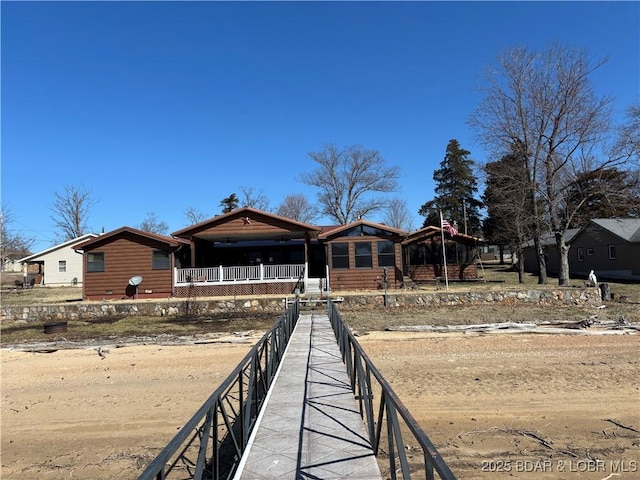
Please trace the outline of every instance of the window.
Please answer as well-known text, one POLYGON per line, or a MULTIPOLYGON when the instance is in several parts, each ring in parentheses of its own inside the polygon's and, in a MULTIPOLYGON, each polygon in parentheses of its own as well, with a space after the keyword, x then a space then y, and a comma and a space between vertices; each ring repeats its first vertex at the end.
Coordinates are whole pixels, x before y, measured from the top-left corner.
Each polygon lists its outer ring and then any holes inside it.
POLYGON ((395 247, 393 241, 377 241, 378 265, 380 267, 385 267, 383 266, 391 267, 395 266, 395 247))
POLYGON ((348 243, 336 243, 331 245, 332 267, 336 269, 341 268, 349 268, 349 247, 348 243))
POLYGON ((584 249, 581 247, 580 246, 577 250, 577 259, 579 262, 583 262, 584 260, 584 249))
POLYGON ((614 245, 608 245, 608 252, 609 258, 610 260, 614 260, 617 258, 616 253, 616 246, 614 245))
POLYGON ((356 268, 372 268, 372 242, 355 242, 355 264, 356 268))
POLYGON ((169 252, 158 250, 154 250, 152 256, 152 270, 165 270, 170 269, 170 261, 169 252))
POLYGON ((58 271, 61 272, 66 272, 66 262, 65 260, 61 260, 59 261, 58 262, 58 271))
POLYGON ((103 272, 105 268, 104 253, 101 252, 97 253, 87 253, 87 272, 103 272))
POLYGON ((594 248, 587 248, 586 251, 586 255, 589 256, 593 256, 594 254, 594 248))

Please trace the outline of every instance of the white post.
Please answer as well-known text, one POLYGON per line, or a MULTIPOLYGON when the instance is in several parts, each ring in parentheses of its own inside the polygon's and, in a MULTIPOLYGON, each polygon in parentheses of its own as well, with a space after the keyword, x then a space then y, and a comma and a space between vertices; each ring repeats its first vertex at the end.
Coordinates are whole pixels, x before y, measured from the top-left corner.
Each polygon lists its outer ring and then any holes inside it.
POLYGON ((446 256, 445 239, 444 234, 443 219, 441 210, 439 210, 441 222, 441 236, 443 255, 443 262, 444 266, 445 278, 446 290, 448 291, 449 284, 448 283, 448 274, 447 269, 446 256))
POLYGON ((264 265, 262 263, 259 265, 260 269, 260 280, 264 280, 264 265))
POLYGON ((219 268, 219 282, 223 282, 224 280, 223 276, 224 274, 223 268, 222 265, 219 265, 218 270, 219 268))

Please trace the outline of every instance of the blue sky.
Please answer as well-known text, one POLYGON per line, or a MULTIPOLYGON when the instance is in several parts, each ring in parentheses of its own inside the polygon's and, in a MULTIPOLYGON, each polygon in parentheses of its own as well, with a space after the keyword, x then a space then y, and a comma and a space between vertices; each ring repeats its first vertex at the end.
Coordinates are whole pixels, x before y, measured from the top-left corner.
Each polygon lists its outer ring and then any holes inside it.
POLYGON ((141 224, 149 211, 168 224, 171 232, 188 226, 185 210, 191 206, 212 216, 220 212, 219 201, 246 186, 263 193, 274 209, 287 194, 302 193, 314 201, 316 191, 298 181, 299 174, 315 169, 307 153, 321 150, 325 144, 358 145, 378 150, 389 165, 401 166, 401 190, 393 195, 406 199, 417 229, 424 219, 417 214, 420 205, 433 198, 433 173, 442 161, 448 140, 456 138, 478 163, 488 160, 465 122, 481 97, 482 72, 504 49, 520 45, 539 50, 555 40, 567 46, 586 48, 594 58, 611 57, 592 79, 598 93, 615 96, 615 119, 621 120, 627 106, 639 100, 640 54, 640 2, 65 2, 1 2, 2 204, 14 214, 12 229, 37 240, 34 252, 49 247, 55 236, 50 207, 55 192, 62 192, 65 185, 85 185, 97 203, 90 212, 89 225, 94 232, 141 224))

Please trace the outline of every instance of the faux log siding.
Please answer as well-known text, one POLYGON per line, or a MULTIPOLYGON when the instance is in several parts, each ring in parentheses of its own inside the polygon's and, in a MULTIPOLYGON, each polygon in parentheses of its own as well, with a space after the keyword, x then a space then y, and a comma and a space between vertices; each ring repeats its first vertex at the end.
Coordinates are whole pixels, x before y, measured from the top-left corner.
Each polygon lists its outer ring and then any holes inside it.
POLYGON ((113 299, 132 298, 134 292, 132 288, 127 289, 129 278, 139 275, 144 278, 138 289, 138 298, 165 298, 172 295, 172 268, 165 270, 152 270, 152 251, 157 250, 168 250, 167 245, 162 243, 132 235, 125 234, 107 243, 94 245, 85 253, 104 253, 105 271, 101 272, 86 272, 87 254, 84 255, 84 268, 85 272, 84 289, 84 295, 86 299, 113 299), (146 290, 152 290, 151 294, 144 293, 146 290), (111 294, 105 293, 109 291, 113 292, 111 294))
MULTIPOLYGON (((409 277, 415 282, 433 281, 437 278, 445 278, 445 273, 442 265, 408 265, 407 268, 409 277)), ((473 279, 477 278, 477 264, 463 265, 455 265, 447 265, 447 275, 450 280, 463 279, 473 279)))
POLYGON ((250 213, 248 217, 250 223, 246 223, 243 219, 246 215, 242 215, 236 218, 232 218, 225 222, 213 225, 209 228, 198 231, 197 234, 214 234, 217 236, 252 235, 261 236, 287 233, 299 230, 292 230, 291 225, 276 219, 264 217, 250 213))
MULTIPOLYGON (((330 266, 329 275, 330 287, 332 291, 345 291, 374 290, 383 288, 382 282, 384 267, 378 266, 377 242, 389 240, 389 238, 368 237, 342 237, 333 241, 329 242, 329 245, 336 243, 349 243, 349 269, 333 269, 332 265, 331 250, 331 245, 327 250, 327 260, 330 266), (372 242, 372 268, 355 268, 355 242, 372 242)), ((393 289, 400 288, 402 283, 402 249, 400 243, 395 243, 395 268, 388 267, 388 280, 387 289, 393 289)))

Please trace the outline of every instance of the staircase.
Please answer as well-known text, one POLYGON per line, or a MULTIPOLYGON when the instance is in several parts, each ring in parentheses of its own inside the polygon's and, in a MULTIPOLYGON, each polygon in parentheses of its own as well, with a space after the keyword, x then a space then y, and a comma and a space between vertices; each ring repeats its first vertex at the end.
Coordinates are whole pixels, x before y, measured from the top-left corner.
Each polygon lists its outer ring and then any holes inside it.
POLYGON ((403 280, 404 288, 409 290, 413 290, 418 288, 417 286, 409 276, 405 275, 404 277, 403 275, 403 280))
POLYGON ((322 279, 318 278, 309 278, 305 284, 305 291, 304 293, 308 296, 321 296, 322 294, 321 285, 322 279))

